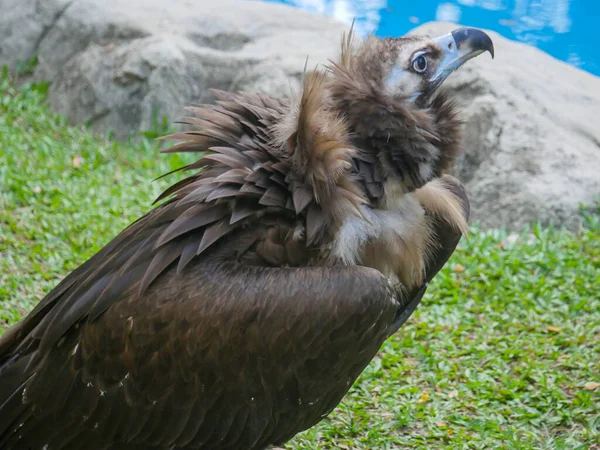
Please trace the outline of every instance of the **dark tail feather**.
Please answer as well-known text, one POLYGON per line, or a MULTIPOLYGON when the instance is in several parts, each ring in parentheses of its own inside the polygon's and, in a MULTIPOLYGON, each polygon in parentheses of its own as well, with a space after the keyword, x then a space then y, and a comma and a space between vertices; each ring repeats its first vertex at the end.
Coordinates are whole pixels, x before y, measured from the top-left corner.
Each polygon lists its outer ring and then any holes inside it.
POLYGON ((16 420, 20 419, 23 413, 28 409, 28 405, 23 403, 23 394, 28 378, 25 373, 25 369, 34 355, 29 355, 17 359, 10 359, 0 366, 0 448, 4 448, 3 443, 11 433, 11 428, 16 420))
POLYGON ((23 415, 27 413, 28 406, 22 403, 22 399, 23 391, 25 387, 25 382, 13 392, 13 393, 0 407, 0 448, 5 449, 7 442, 15 432, 14 428, 18 425, 18 421, 22 419, 23 415))

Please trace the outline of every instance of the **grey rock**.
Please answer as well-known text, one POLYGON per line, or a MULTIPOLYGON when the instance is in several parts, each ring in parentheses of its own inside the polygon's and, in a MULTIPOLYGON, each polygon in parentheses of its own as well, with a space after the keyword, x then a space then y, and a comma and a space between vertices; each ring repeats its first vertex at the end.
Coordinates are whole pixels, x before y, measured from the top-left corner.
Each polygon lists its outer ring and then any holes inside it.
POLYGON ((0 63, 14 70, 19 63, 37 54, 38 60, 34 75, 35 79, 51 81, 49 101, 53 108, 74 123, 86 123, 93 130, 103 131, 110 129, 119 137, 150 128, 156 115, 175 120, 183 115, 185 105, 213 100, 210 89, 258 91, 276 95, 288 94, 297 84, 308 60, 309 67, 324 62, 335 53, 345 26, 326 17, 309 14, 288 6, 251 0, 230 0, 208 1, 172 0, 168 3, 156 0, 0 0, 0 8, 8 13, 0 18, 0 63))

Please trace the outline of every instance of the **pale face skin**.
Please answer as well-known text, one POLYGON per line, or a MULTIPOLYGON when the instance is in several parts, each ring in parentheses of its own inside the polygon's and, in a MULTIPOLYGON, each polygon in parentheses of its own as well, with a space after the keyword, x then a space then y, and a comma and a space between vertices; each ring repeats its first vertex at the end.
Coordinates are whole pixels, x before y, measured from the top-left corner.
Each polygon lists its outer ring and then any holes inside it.
POLYGON ((391 94, 407 97, 414 101, 426 101, 431 95, 452 72, 469 60, 486 51, 490 52, 494 57, 494 50, 491 38, 478 29, 462 28, 434 39, 427 37, 400 38, 397 56, 385 80, 385 84, 391 94))

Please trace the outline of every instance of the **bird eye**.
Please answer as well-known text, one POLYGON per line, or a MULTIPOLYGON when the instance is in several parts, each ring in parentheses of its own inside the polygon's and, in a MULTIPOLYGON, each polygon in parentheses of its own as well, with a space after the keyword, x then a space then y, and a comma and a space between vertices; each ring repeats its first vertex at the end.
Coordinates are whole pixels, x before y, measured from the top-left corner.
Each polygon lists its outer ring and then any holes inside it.
POLYGON ((412 66, 415 71, 419 73, 422 73, 426 71, 428 63, 426 58, 424 55, 420 55, 413 61, 412 66))

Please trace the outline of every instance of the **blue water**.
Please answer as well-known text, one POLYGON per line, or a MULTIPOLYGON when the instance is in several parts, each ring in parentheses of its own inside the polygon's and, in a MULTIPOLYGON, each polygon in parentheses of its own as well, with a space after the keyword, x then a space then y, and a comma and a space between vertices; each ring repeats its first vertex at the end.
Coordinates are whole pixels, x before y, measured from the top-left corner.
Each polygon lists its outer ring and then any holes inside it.
POLYGON ((377 36, 395 36, 402 35, 418 25, 433 20, 442 20, 451 21, 462 25, 479 27, 493 30, 508 38, 535 46, 557 58, 591 73, 600 76, 600 0, 450 0, 446 1, 426 0, 266 0, 278 1, 310 11, 328 15, 349 24, 355 16, 358 29, 362 34, 374 32, 377 36))

